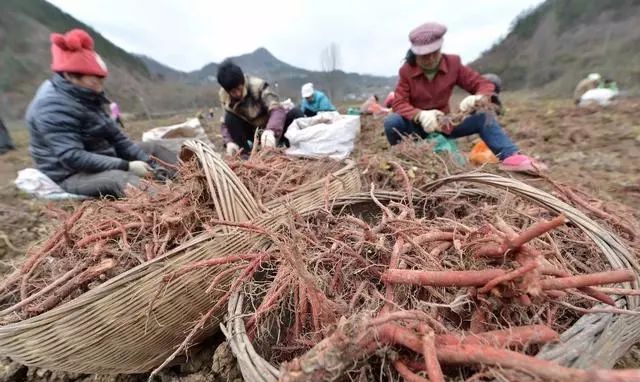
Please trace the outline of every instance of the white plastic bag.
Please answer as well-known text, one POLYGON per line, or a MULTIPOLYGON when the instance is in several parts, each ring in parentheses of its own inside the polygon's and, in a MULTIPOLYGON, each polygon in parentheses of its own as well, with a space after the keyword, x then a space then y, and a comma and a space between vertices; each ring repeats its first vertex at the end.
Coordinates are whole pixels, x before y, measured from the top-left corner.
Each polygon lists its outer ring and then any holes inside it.
POLYGON ((347 158, 353 150, 355 140, 360 131, 360 117, 351 115, 341 115, 337 112, 322 112, 315 116, 307 118, 301 118, 294 120, 288 128, 285 137, 289 140, 290 148, 286 150, 286 154, 294 156, 319 157, 329 157, 333 159, 341 160, 347 158))
POLYGON ((210 142, 198 118, 191 118, 183 123, 174 125, 154 128, 143 133, 142 138, 143 142, 155 141, 167 148, 175 152, 179 152, 182 144, 185 140, 192 139, 198 139, 210 142))
POLYGON ((47 176, 38 170, 33 168, 29 168, 18 171, 18 176, 14 182, 18 189, 37 198, 51 200, 80 199, 87 199, 88 197, 80 195, 71 194, 66 192, 57 184, 47 176))
POLYGON ((603 88, 595 88, 587 91, 581 96, 579 106, 585 106, 595 104, 603 106, 609 105, 613 101, 614 97, 619 93, 614 90, 603 88))

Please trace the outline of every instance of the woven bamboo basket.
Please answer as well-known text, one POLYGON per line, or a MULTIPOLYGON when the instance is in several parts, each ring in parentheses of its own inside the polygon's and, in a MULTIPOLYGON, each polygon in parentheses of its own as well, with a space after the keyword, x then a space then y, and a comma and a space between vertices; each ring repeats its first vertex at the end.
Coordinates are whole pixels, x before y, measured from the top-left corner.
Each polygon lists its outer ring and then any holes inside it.
MULTIPOLYGON (((580 368, 590 368, 594 367, 611 368, 619 358, 640 340, 640 315, 617 315, 603 313, 584 315, 570 328, 562 334, 558 343, 544 346, 537 356, 543 359, 554 361, 562 365, 580 368)), ((449 184, 459 182, 489 185, 530 200, 551 211, 564 214, 566 218, 586 233, 597 245, 613 269, 632 269, 636 274, 636 278, 640 280, 640 268, 635 257, 616 235, 604 229, 577 209, 561 201, 552 195, 517 180, 484 173, 470 173, 442 178, 434 181, 422 190, 421 198, 428 200, 430 192, 449 184)), ((237 291, 229 300, 227 315, 221 327, 237 360, 241 372, 245 380, 257 382, 276 382, 280 374, 278 368, 271 364, 256 351, 247 335, 243 318, 247 313, 244 304, 245 295, 237 291)), ((371 201, 370 194, 356 194, 340 198, 334 202, 336 206, 353 205, 371 201)), ((616 303, 618 307, 638 311, 638 299, 632 295, 617 298, 616 303)), ((378 192, 375 197, 381 201, 401 200, 406 195, 390 192, 378 192)), ((452 195, 463 193, 486 195, 486 189, 450 189, 452 195)), ((633 286, 628 283, 624 286, 637 288, 637 279, 633 286)))
MULTIPOLYGON (((41 315, 13 324, 0 327, 0 354, 29 366, 80 373, 110 374, 147 372, 160 364, 176 349, 195 322, 217 302, 224 292, 204 293, 212 278, 226 268, 200 269, 179 277, 165 285, 162 280, 164 276, 192 262, 262 249, 266 244, 265 239, 252 233, 225 226, 218 226, 215 232, 202 234, 162 257, 136 267, 83 294, 77 298, 41 315)), ((326 180, 310 184, 286 196, 273 201, 261 208, 246 188, 219 156, 207 144, 197 141, 188 141, 182 158, 196 155, 204 170, 219 219, 236 222, 249 221, 268 229, 274 229, 284 222, 287 215, 293 209, 304 215, 328 197, 332 199, 361 189, 359 174, 353 163, 348 163, 326 180)), ((223 306, 196 338, 196 342, 218 330, 218 324, 227 310, 223 306)), ((228 286, 233 275, 222 283, 228 286)))

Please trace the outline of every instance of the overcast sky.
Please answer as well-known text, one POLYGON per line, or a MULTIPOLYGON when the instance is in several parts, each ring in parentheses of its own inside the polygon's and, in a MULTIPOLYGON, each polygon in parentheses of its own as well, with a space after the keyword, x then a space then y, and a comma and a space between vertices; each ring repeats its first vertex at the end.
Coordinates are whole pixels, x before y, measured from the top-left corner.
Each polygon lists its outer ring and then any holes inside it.
POLYGON ((250 52, 262 46, 287 63, 308 69, 320 69, 320 51, 333 41, 340 46, 342 70, 381 75, 395 75, 408 46, 408 33, 414 27, 426 21, 438 21, 448 26, 449 30, 445 38, 444 52, 460 54, 465 62, 472 61, 506 33, 513 19, 521 12, 542 2, 542 0, 398 0, 382 1, 360 0, 326 0, 314 1, 292 0, 221 0, 47 0, 68 13, 94 28, 111 41, 128 51, 147 55, 174 68, 187 71, 195 70, 212 61, 219 62, 226 57, 250 52))

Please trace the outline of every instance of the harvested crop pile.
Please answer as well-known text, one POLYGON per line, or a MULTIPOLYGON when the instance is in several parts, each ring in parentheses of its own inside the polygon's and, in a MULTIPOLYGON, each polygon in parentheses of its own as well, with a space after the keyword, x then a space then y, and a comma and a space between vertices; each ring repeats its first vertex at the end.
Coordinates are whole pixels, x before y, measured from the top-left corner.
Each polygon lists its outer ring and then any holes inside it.
POLYGON ((304 185, 322 178, 336 171, 342 167, 341 162, 329 159, 306 159, 287 156, 280 150, 271 149, 252 153, 248 160, 243 160, 238 156, 226 159, 229 166, 256 199, 263 203, 292 192, 304 185))
POLYGON ((207 228, 207 221, 215 218, 211 208, 207 208, 208 194, 194 161, 179 167, 179 181, 160 185, 145 183, 142 190, 131 188, 128 192, 127 198, 119 200, 95 200, 83 202, 73 212, 57 211, 56 231, 43 243, 29 250, 26 261, 2 283, 3 302, 3 316, 12 313, 9 321, 14 321, 42 313, 131 268, 160 256, 183 243, 207 228))
MULTIPOLYGON (((252 232, 261 232, 274 243, 267 253, 237 262, 242 278, 234 287, 254 276, 240 288, 245 301, 242 313, 229 319, 240 319, 259 354, 275 365, 282 363, 279 378, 283 381, 311 381, 358 377, 364 380, 402 378, 412 381, 475 380, 498 378, 505 380, 592 380, 596 374, 561 367, 553 363, 533 358, 543 344, 553 342, 583 314, 598 312, 628 313, 616 307, 612 296, 626 292, 619 289, 603 288, 634 280, 636 274, 630 270, 612 271, 587 236, 561 216, 552 215, 529 202, 487 189, 456 189, 412 198, 410 189, 402 198, 387 197, 388 193, 371 193, 370 203, 319 212, 306 220, 293 216, 283 232, 267 232, 259 227, 251 227, 252 232)), ((637 372, 594 371, 603 377, 639 378, 637 372)))
MULTIPOLYGON (((84 202, 69 213, 59 209, 50 211, 56 215, 53 232, 43 243, 30 249, 24 262, 0 284, 2 323, 14 322, 43 313, 75 297, 136 266, 159 257, 208 230, 218 223, 204 174, 194 159, 179 166, 177 180, 161 185, 145 182, 140 189, 131 188, 123 200, 93 200, 84 202)), ((231 158, 230 165, 238 176, 258 200, 265 202, 293 191, 305 184, 321 179, 341 166, 340 162, 328 160, 293 160, 276 149, 253 154, 247 162, 231 158)))

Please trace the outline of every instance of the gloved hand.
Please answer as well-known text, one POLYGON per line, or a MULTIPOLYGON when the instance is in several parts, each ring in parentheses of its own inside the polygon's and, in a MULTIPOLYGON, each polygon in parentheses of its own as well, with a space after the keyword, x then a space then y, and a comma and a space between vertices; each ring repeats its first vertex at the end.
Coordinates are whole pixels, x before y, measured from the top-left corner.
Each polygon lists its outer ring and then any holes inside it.
POLYGON ((436 131, 440 131, 440 125, 438 121, 439 117, 444 116, 443 112, 433 109, 435 110, 423 110, 418 113, 415 117, 415 121, 421 125, 426 132, 431 133, 436 131))
POLYGON ((470 95, 466 97, 460 102, 459 108, 461 112, 466 113, 467 113, 471 111, 475 108, 476 104, 486 96, 483 95, 470 95))
POLYGON ((266 130, 262 133, 261 138, 261 146, 264 147, 269 147, 273 148, 276 147, 276 139, 272 130, 266 130))
POLYGON ((132 161, 130 162, 129 163, 129 167, 128 171, 129 171, 140 177, 143 177, 152 171, 152 167, 147 163, 143 161, 132 161))
POLYGON ((240 149, 239 145, 233 142, 228 142, 226 145, 226 154, 230 156, 232 156, 236 154, 240 149))

